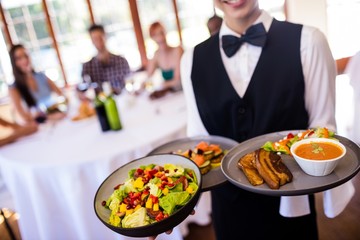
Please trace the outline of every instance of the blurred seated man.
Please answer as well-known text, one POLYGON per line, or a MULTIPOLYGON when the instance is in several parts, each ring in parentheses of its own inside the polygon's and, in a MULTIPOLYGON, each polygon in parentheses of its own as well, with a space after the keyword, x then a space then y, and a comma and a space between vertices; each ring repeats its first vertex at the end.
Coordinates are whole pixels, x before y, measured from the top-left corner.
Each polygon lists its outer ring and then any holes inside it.
POLYGON ((94 24, 88 30, 91 40, 93 44, 97 50, 97 55, 90 60, 90 61, 83 64, 82 75, 83 79, 90 78, 91 82, 97 83, 97 88, 102 91, 102 83, 105 82, 110 82, 110 83, 115 94, 119 94, 125 85, 125 78, 130 72, 130 68, 127 60, 123 57, 110 53, 106 45, 106 36, 105 31, 103 26, 94 24))
POLYGON ((223 19, 219 16, 215 14, 213 16, 208 19, 207 25, 210 35, 212 36, 219 32, 220 29, 222 24, 223 19))
POLYGON ((38 129, 37 124, 34 122, 30 122, 24 125, 21 125, 14 123, 9 122, 1 118, 0 119, 0 126, 12 129, 12 133, 8 136, 2 139, 0 139, 0 147, 15 141, 19 138, 25 136, 35 133, 38 129))
POLYGON ((155 22, 150 25, 149 32, 151 38, 158 46, 158 48, 154 54, 154 56, 149 62, 146 69, 149 77, 153 75, 156 69, 160 69, 164 81, 162 85, 162 89, 156 91, 149 97, 154 98, 158 98, 163 96, 169 91, 175 91, 181 89, 180 70, 180 63, 183 52, 183 48, 181 46, 173 47, 169 46, 166 39, 166 32, 164 26, 159 22, 155 22))

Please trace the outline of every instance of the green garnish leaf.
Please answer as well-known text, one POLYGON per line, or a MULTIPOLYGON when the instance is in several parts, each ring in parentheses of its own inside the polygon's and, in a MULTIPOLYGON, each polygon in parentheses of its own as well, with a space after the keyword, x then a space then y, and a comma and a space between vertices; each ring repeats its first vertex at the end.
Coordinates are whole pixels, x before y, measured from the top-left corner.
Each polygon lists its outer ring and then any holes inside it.
POLYGON ((312 148, 313 148, 312 152, 316 154, 323 153, 321 154, 325 155, 323 148, 321 147, 316 143, 311 143, 312 148))

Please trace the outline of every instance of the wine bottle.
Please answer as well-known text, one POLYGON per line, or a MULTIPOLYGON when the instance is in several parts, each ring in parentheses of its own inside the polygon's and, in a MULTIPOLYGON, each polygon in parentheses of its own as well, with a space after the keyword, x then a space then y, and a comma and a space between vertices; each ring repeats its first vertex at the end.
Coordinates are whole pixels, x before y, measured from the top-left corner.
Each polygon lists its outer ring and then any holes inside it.
POLYGON ((101 130, 104 132, 110 130, 110 125, 107 116, 104 102, 106 98, 104 94, 102 93, 98 93, 100 94, 96 94, 96 96, 94 100, 95 110, 98 118, 99 124, 100 122, 101 130))
POLYGON ((104 82, 103 85, 103 89, 106 95, 106 99, 104 104, 107 117, 111 130, 120 130, 122 129, 122 125, 120 119, 118 110, 117 105, 114 99, 110 84, 108 82, 104 82))

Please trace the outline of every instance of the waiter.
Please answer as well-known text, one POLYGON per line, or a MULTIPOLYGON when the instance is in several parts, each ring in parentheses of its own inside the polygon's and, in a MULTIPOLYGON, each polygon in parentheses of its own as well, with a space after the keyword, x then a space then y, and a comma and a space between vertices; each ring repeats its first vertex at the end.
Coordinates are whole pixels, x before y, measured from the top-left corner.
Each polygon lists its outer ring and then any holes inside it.
MULTIPOLYGON (((224 21, 219 33, 198 45, 192 50, 185 52, 182 60, 181 73, 183 89, 186 97, 188 113, 188 135, 220 135, 241 142, 260 135, 272 132, 317 127, 326 127, 332 130, 336 130, 335 117, 335 84, 336 70, 335 63, 324 35, 318 30, 312 27, 278 21, 259 8, 258 0, 214 0, 215 6, 224 12, 224 21)), ((212 191, 212 208, 216 239, 308 239, 318 239, 314 195, 297 197, 306 202, 286 217, 280 215, 279 210, 281 198, 257 194, 242 190, 228 182, 212 191)))

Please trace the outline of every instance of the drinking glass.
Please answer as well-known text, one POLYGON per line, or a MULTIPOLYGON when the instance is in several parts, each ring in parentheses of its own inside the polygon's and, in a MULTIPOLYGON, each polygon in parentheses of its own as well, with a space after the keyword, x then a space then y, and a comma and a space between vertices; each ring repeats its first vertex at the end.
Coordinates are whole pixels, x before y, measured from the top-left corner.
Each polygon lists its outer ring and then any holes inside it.
POLYGON ((133 74, 129 74, 125 79, 125 88, 127 92, 131 95, 133 95, 135 91, 134 82, 133 74))

